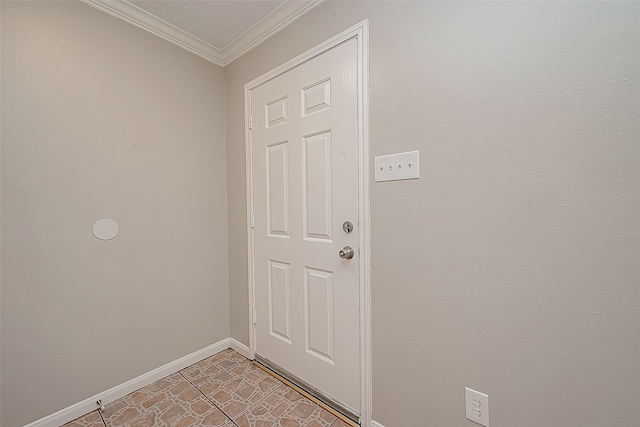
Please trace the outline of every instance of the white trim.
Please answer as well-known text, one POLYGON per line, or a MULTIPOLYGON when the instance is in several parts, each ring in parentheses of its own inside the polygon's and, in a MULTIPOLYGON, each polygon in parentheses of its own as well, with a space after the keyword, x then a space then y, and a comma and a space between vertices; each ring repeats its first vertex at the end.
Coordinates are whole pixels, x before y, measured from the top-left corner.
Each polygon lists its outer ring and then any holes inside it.
POLYGON ((358 90, 359 98, 359 128, 360 170, 359 174, 360 184, 359 200, 360 212, 360 225, 359 230, 361 259, 360 268, 360 313, 361 323, 360 332, 361 368, 361 426, 368 427, 372 424, 372 359, 371 336, 371 237, 370 226, 370 183, 369 150, 370 146, 369 131, 370 126, 369 119, 369 28, 368 21, 364 20, 360 25, 358 32, 358 48, 359 86, 358 90))
MULTIPOLYGON (((358 137, 359 163, 359 206, 360 224, 359 231, 361 260, 359 277, 360 283, 360 309, 361 398, 360 417, 362 427, 371 427, 372 401, 371 338, 371 277, 370 223, 369 144, 369 40, 368 21, 365 20, 246 84, 244 88, 245 96, 245 116, 252 114, 251 91, 260 85, 297 66, 350 39, 356 39, 358 48, 358 137)), ((254 262, 254 235, 250 220, 253 211, 252 164, 252 147, 251 134, 247 120, 245 124, 247 213, 249 303, 249 344, 251 359, 255 357, 256 344, 255 327, 252 320, 255 303, 254 262)))
POLYGON ((379 423, 374 420, 372 420, 371 423, 371 427, 386 427, 384 426, 383 425, 379 423))
POLYGON ((50 415, 42 418, 27 425, 24 427, 58 427, 86 414, 98 408, 96 401, 100 398, 105 405, 125 396, 158 380, 174 373, 197 362, 213 355, 230 347, 230 338, 226 338, 218 342, 153 370, 103 392, 93 396, 50 415))
POLYGON ((251 50, 289 25, 295 20, 324 2, 326 0, 313 0, 309 2, 288 0, 260 21, 222 49, 220 49, 134 5, 125 0, 80 0, 85 3, 112 16, 116 17, 147 31, 172 43, 212 63, 223 67, 251 50))
POLYGON ((248 357, 250 356, 250 352, 249 347, 234 339, 235 338, 230 338, 229 340, 230 348, 231 348, 245 357, 249 359, 253 359, 252 357, 248 357))
POLYGON ((225 65, 230 63, 259 45, 285 28, 301 16, 323 3, 326 0, 314 0, 309 2, 297 1, 288 1, 278 8, 225 47, 222 51, 225 65))
POLYGON ((249 349, 250 359, 255 359, 256 340, 255 325, 253 322, 255 309, 255 288, 254 283, 255 277, 254 273, 255 269, 254 257, 255 259, 253 224, 254 226, 253 215, 253 188, 252 184, 253 170, 253 152, 251 136, 251 129, 249 125, 249 118, 251 114, 251 94, 246 83, 244 88, 245 98, 245 114, 248 118, 245 122, 245 157, 247 208, 247 215, 248 259, 248 277, 249 315, 249 349))
POLYGON ((226 65, 222 51, 163 20, 124 0, 80 0, 83 2, 112 16, 119 18, 166 40, 208 61, 220 66, 226 65))

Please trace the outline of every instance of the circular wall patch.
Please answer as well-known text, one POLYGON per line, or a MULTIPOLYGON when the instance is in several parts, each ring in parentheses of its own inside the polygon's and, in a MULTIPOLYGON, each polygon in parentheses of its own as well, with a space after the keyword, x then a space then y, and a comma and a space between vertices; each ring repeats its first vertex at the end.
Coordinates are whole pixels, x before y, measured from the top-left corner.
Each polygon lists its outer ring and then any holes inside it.
POLYGON ((95 237, 101 240, 108 240, 112 239, 118 235, 119 229, 118 224, 114 220, 110 219, 101 219, 94 224, 93 229, 93 233, 95 237))

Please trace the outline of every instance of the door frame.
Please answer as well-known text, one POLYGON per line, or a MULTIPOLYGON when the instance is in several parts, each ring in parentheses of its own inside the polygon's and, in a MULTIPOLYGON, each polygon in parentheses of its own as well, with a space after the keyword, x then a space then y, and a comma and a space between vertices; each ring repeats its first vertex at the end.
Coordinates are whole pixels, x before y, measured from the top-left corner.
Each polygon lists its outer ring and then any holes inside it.
POLYGON ((358 233, 360 249, 359 291, 360 319, 360 422, 363 427, 370 427, 372 416, 372 377, 371 354, 371 282, 370 205, 369 124, 369 38, 368 21, 365 20, 348 29, 248 83, 244 85, 245 107, 245 130, 247 217, 248 259, 249 309, 249 357, 254 360, 256 351, 255 316, 254 248, 253 207, 253 146, 251 136, 251 91, 262 84, 319 55, 351 39, 355 39, 357 43, 357 73, 358 77, 357 98, 358 157, 359 163, 358 201, 359 221, 358 233))

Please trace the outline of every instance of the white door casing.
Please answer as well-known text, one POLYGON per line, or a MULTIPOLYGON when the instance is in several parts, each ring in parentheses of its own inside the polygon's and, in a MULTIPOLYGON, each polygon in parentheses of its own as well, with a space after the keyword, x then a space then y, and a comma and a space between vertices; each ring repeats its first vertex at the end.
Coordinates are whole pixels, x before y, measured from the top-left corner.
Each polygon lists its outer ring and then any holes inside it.
POLYGON ((248 199, 250 304, 253 326, 250 331, 250 354, 257 354, 296 376, 361 415, 362 425, 370 425, 370 299, 368 189, 368 167, 366 37, 366 20, 245 86, 245 107, 249 119, 246 130, 248 199), (337 253, 345 246, 352 246, 355 252, 353 259, 341 259, 337 253), (352 221, 354 228, 349 234, 343 230, 343 221, 352 221))

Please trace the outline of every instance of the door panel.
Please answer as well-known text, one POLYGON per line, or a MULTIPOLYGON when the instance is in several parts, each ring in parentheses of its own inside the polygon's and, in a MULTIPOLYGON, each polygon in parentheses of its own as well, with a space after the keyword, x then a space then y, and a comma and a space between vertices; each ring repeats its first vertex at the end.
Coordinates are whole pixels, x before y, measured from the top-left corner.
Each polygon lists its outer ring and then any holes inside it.
POLYGON ((253 159, 252 180, 254 219, 254 271, 256 322, 255 333, 257 354, 299 378, 358 413, 360 402, 360 366, 358 200, 357 43, 351 39, 257 87, 250 92, 253 121, 251 136, 253 159), (337 254, 347 244, 355 249, 354 259, 342 259, 337 254), (348 220, 354 224, 354 230, 347 234, 341 225, 348 220))
POLYGON ((290 264, 268 260, 269 268, 268 284, 269 306, 269 329, 271 335, 282 340, 291 345, 291 326, 290 285, 290 264))
POLYGON ((332 205, 332 180, 331 131, 304 138, 302 147, 304 166, 303 176, 304 184, 303 188, 304 230, 305 239, 315 239, 331 241, 332 237, 333 212, 332 205))
POLYGON ((334 315, 333 292, 333 272, 317 270, 310 268, 306 268, 305 283, 305 315, 306 333, 305 338, 306 348, 306 352, 319 358, 332 365, 335 365, 334 354, 335 343, 334 338, 334 315))
POLYGON ((289 185, 288 174, 289 168, 288 141, 266 145, 266 157, 267 165, 266 169, 267 195, 266 199, 267 203, 267 207, 266 211, 268 224, 269 237, 289 237, 289 196, 288 191, 289 185))

